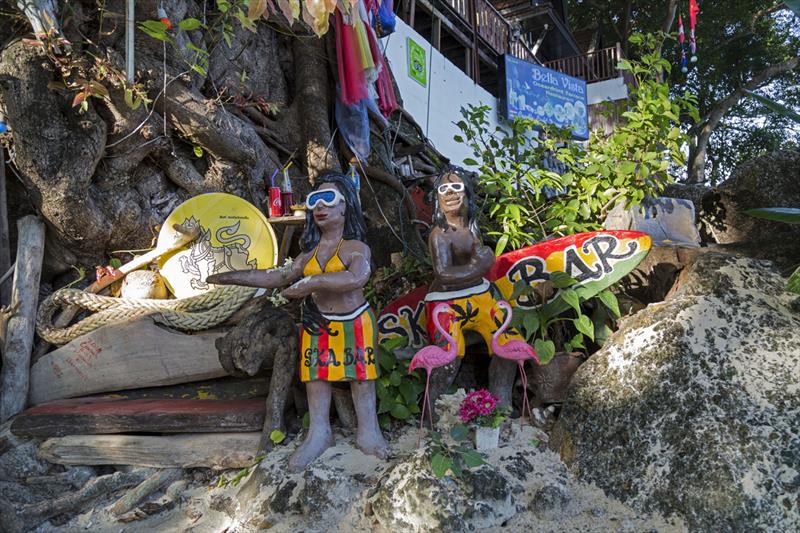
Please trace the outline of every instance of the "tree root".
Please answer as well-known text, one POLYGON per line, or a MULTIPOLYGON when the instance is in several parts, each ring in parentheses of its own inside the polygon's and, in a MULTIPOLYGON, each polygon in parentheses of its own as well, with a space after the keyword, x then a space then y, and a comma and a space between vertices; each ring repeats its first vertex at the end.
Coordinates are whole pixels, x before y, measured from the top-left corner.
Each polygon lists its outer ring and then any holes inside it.
POLYGON ((155 492, 168 483, 178 480, 184 473, 183 469, 163 469, 150 476, 134 488, 129 491, 111 507, 110 512, 116 516, 122 515, 131 510, 144 500, 151 494, 155 492))
POLYGON ((12 533, 21 533, 36 527, 45 521, 57 515, 79 510, 82 505, 101 496, 135 485, 141 482, 144 472, 118 472, 93 479, 76 492, 54 500, 23 506, 17 510, 5 502, 0 502, 0 526, 12 533))

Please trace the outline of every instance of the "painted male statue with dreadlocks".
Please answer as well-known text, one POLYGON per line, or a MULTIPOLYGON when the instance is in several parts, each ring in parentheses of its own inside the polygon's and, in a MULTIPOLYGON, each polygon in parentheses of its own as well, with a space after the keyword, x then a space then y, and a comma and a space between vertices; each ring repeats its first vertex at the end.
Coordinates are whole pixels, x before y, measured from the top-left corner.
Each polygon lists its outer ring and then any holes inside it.
POLYGON ((281 294, 287 298, 303 298, 300 365, 300 378, 306 385, 310 416, 310 427, 305 440, 288 461, 291 470, 301 470, 334 443, 329 417, 333 381, 349 381, 358 421, 356 444, 365 453, 382 457, 387 455, 388 447, 380 431, 377 419, 375 381, 378 375, 375 317, 362 292, 370 274, 370 250, 364 241, 366 229, 356 191, 351 181, 342 174, 331 172, 318 177, 306 201, 306 224, 301 240, 302 252, 289 267, 266 270, 236 271, 210 276, 207 282, 217 284, 233 284, 269 288, 286 287, 281 294))
MULTIPOLYGON (((472 184, 466 172, 458 167, 448 167, 434 180, 434 204, 433 225, 428 242, 434 274, 434 279, 425 298, 429 337, 433 343, 442 346, 447 344, 434 326, 434 306, 446 302, 451 308, 449 314, 439 314, 440 325, 453 336, 458 345, 458 357, 451 363, 434 371, 431 378, 431 397, 434 401, 452 383, 460 366, 466 347, 464 331, 474 331, 484 339, 491 356, 491 337, 499 329, 500 321, 491 314, 498 300, 502 298, 498 289, 484 277, 495 263, 494 251, 482 244, 477 224, 477 210, 473 200, 472 184)), ((515 362, 493 356, 489 369, 489 389, 498 396, 502 405, 509 405, 517 367, 515 362)), ((501 338, 502 344, 510 339, 525 339, 510 329, 501 338)))

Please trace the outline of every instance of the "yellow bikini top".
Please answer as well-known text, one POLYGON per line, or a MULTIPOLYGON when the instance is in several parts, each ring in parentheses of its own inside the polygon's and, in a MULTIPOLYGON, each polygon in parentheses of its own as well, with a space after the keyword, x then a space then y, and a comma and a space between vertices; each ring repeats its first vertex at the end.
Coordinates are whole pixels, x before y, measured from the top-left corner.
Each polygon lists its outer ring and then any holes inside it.
POLYGON ((317 247, 312 258, 305 264, 303 271, 303 276, 309 276, 323 273, 338 272, 342 272, 346 270, 346 267, 339 257, 339 251, 343 243, 343 239, 340 241, 334 254, 328 261, 324 268, 320 265, 317 255, 319 244, 317 247))

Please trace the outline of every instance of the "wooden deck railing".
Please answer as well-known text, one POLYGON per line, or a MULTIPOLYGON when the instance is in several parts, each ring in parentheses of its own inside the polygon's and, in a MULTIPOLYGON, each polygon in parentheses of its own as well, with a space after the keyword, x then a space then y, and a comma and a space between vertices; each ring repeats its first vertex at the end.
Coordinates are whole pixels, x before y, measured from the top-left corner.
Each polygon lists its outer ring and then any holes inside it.
POLYGON ((473 26, 473 21, 471 10, 474 1, 475 17, 475 24, 478 34, 499 56, 507 53, 529 62, 540 63, 522 39, 512 40, 512 26, 488 0, 444 0, 469 28, 473 26))
POLYGON ((582 79, 589 83, 607 80, 619 77, 620 73, 616 66, 622 57, 621 48, 618 42, 616 46, 602 49, 584 54, 545 62, 544 66, 571 76, 582 79))

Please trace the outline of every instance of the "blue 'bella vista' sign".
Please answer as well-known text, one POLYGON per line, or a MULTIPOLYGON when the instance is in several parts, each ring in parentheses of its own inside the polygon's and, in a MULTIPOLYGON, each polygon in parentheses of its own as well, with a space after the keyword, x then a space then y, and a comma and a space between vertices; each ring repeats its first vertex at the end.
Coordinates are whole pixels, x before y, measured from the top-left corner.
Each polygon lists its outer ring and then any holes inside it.
POLYGON ((504 97, 506 118, 510 119, 517 116, 530 118, 560 127, 572 127, 572 138, 578 140, 587 140, 589 136, 586 82, 582 80, 519 59, 505 54, 505 92, 504 97))

